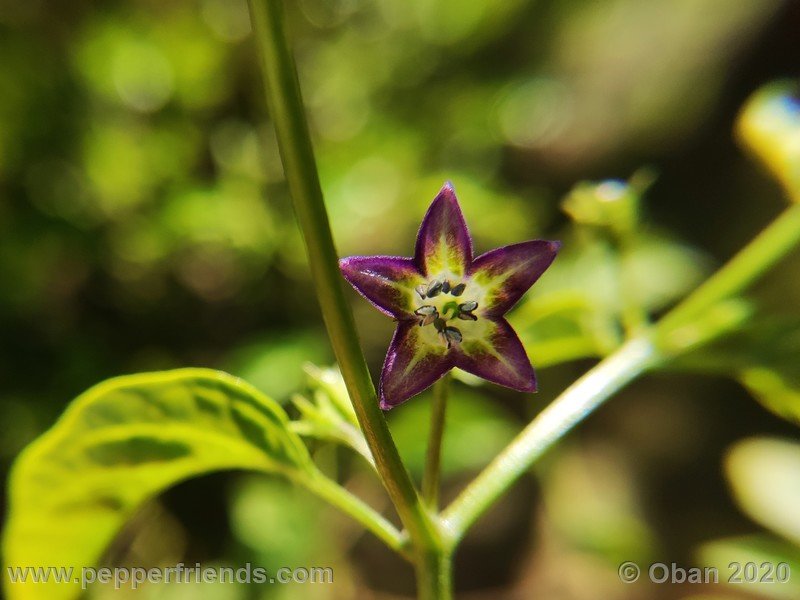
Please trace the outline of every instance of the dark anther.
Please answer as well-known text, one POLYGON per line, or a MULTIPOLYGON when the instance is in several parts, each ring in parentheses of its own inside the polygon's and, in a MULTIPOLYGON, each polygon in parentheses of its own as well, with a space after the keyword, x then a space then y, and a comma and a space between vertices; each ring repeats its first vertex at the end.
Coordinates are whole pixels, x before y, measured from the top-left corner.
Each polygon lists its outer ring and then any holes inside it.
POLYGON ((451 289, 451 287, 449 281, 445 280, 442 285, 441 291, 444 293, 449 293, 451 289))
POLYGON ((459 329, 451 326, 447 326, 442 329, 439 332, 446 344, 448 349, 451 347, 453 341, 457 342, 461 342, 463 338, 461 333, 459 329))
POLYGON ((461 342, 463 338, 461 333, 459 329, 455 327, 448 326, 445 331, 449 338, 457 342, 461 342))
POLYGON ((442 282, 438 281, 434 281, 428 286, 427 291, 427 297, 431 298, 437 296, 441 292, 442 288, 442 282))
POLYGON ((414 311, 417 316, 421 317, 419 324, 420 326, 424 326, 429 324, 433 322, 439 317, 437 309, 433 306, 427 305, 423 305, 414 311))
POLYGON ((416 291, 420 298, 424 300, 426 296, 427 290, 427 286, 425 285, 420 285, 416 287, 416 291))
POLYGON ((478 307, 478 303, 474 301, 469 301, 459 305, 457 315, 459 319, 464 320, 469 320, 476 321, 477 317, 471 313, 478 307))
POLYGON ((454 286, 453 286, 450 292, 453 296, 458 296, 462 295, 466 287, 466 284, 462 283, 461 283, 454 286))

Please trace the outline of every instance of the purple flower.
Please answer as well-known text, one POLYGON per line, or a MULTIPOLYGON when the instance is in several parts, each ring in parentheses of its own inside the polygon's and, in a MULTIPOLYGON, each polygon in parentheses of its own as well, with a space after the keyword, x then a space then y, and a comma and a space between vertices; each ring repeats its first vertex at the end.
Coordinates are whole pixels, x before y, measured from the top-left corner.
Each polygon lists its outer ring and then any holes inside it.
POLYGON ((395 319, 398 323, 383 366, 380 383, 380 405, 383 410, 391 409, 427 388, 455 366, 489 381, 523 392, 536 392, 536 380, 533 368, 519 339, 503 316, 552 263, 560 246, 557 241, 534 240, 502 247, 473 258, 472 241, 452 185, 447 182, 433 201, 421 224, 413 258, 386 256, 357 256, 340 259, 340 267, 343 275, 357 291, 381 311, 395 319))

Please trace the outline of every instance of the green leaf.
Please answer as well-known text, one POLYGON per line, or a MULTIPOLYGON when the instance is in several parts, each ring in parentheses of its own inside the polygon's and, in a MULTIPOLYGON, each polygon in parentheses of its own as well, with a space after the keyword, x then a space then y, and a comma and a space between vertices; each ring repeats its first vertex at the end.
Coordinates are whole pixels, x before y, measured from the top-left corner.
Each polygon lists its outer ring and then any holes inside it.
MULTIPOLYGON (((75 569, 73 578, 80 578, 80 568, 94 566, 119 529, 143 502, 184 479, 219 470, 242 469, 283 475, 298 481, 314 474, 313 464, 301 440, 288 429, 288 419, 279 405, 239 379, 221 372, 203 369, 184 369, 116 378, 97 385, 76 399, 52 428, 23 451, 14 465, 10 480, 10 511, 3 542, 5 564, 11 567, 70 567, 75 569)), ((12 584, 5 578, 5 592, 10 599, 64 599, 77 597, 82 592, 77 584, 12 584)))
POLYGON ((800 352, 800 320, 796 316, 755 320, 743 330, 735 331, 714 343, 679 358, 672 366, 681 369, 734 376, 766 409, 791 422, 800 425, 800 362, 796 359, 800 352))
POLYGON ((358 430, 359 425, 355 411, 349 397, 346 385, 338 368, 333 367, 323 368, 307 363, 305 367, 311 389, 314 390, 315 400, 322 413, 327 415, 332 419, 345 421, 358 430))
POLYGON ((800 426, 800 381, 788 379, 778 371, 767 368, 754 367, 741 371, 739 378, 741 382, 762 405, 775 414, 800 426))
POLYGON ((313 397, 313 401, 299 394, 292 396, 292 402, 300 413, 300 418, 291 422, 291 427, 293 431, 301 436, 336 443, 350 448, 362 456, 371 466, 375 466, 371 453, 360 429, 341 418, 330 405, 326 405, 325 395, 318 389, 313 397))
POLYGON ((797 508, 800 504, 800 444, 780 439, 761 438, 746 440, 735 445, 730 452, 726 461, 726 470, 735 498, 742 509, 755 521, 800 546, 800 513, 797 508))
POLYGON ((752 347, 757 357, 751 364, 739 370, 738 377, 742 384, 769 410, 785 419, 800 425, 800 362, 796 359, 800 353, 800 319, 778 319, 760 330, 759 335, 752 347))

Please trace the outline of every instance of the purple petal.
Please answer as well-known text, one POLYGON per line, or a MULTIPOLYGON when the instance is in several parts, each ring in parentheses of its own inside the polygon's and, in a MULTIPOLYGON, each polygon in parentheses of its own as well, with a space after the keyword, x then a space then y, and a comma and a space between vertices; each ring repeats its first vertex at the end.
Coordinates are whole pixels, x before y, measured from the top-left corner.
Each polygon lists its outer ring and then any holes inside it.
POLYGON ((469 270, 470 278, 487 291, 483 313, 488 316, 500 317, 515 305, 522 296, 552 263, 560 247, 560 241, 533 240, 507 246, 490 251, 476 258, 469 270))
POLYGON ((355 256, 339 260, 340 270, 347 281, 363 296, 384 313, 395 318, 413 318, 413 297, 415 286, 422 284, 424 280, 419 272, 413 259, 409 258, 384 256, 355 256))
POLYGON ((455 350, 455 366, 484 379, 515 390, 525 392, 536 392, 536 380, 534 371, 523 346, 516 334, 506 320, 502 318, 491 322, 492 327, 486 336, 469 340, 465 339, 455 350))
POLYGON ((423 328, 413 322, 404 321, 399 323, 386 356, 380 380, 380 405, 383 410, 388 410, 396 406, 430 386, 453 367, 452 353, 447 351, 443 345, 431 345, 420 339, 424 333, 423 328))
POLYGON ((430 206, 422 222, 416 241, 415 258, 420 269, 426 276, 435 276, 445 273, 459 277, 464 275, 473 258, 472 241, 452 185, 448 181, 442 188, 430 206))

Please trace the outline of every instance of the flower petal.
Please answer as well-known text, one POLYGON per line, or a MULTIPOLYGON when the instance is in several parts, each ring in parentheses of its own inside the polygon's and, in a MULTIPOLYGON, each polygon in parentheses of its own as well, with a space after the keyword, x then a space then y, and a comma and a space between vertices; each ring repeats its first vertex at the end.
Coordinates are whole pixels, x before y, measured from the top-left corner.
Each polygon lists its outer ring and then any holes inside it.
POLYGON ((513 329, 505 319, 488 321, 487 333, 481 337, 465 338, 459 346, 454 346, 455 366, 484 379, 523 392, 536 392, 536 379, 534 371, 523 346, 513 329))
POLYGON ((472 241, 452 185, 448 181, 442 188, 430 206, 422 222, 416 241, 415 258, 422 273, 430 277, 442 275, 457 278, 464 275, 473 258, 472 241))
POLYGON ((507 246, 490 251, 476 258, 469 271, 470 278, 484 290, 483 313, 490 317, 500 317, 514 306, 521 297, 552 263, 560 247, 560 241, 533 240, 507 246))
POLYGON ((412 322, 404 321, 399 323, 386 356, 380 380, 380 405, 383 410, 388 410, 398 405, 427 388, 444 375, 453 365, 452 353, 447 351, 445 346, 428 343, 419 338, 431 332, 412 322))
POLYGON ((339 260, 340 270, 347 281, 363 296, 384 313, 395 318, 414 318, 413 311, 415 307, 413 301, 414 288, 424 282, 412 258, 381 256, 355 256, 339 260))

